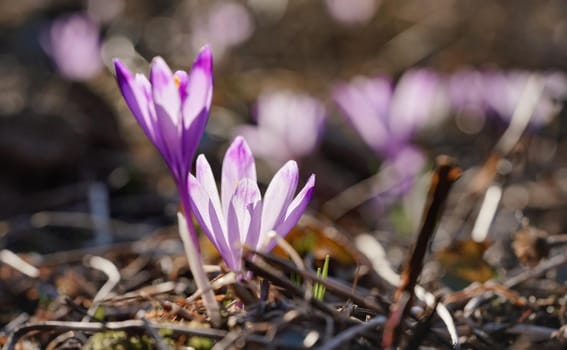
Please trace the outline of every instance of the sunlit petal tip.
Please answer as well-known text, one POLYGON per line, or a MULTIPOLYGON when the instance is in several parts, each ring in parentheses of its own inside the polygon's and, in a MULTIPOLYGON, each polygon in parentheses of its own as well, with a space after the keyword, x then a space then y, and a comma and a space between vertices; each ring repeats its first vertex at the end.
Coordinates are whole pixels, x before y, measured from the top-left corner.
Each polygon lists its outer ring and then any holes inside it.
POLYGON ((315 174, 311 174, 306 183, 304 187, 304 188, 308 188, 313 189, 315 185, 316 180, 316 176, 315 174))
POLYGON ((188 82, 188 76, 187 72, 179 70, 174 73, 174 79, 176 84, 181 91, 185 90, 188 82))
POLYGON ((187 183, 190 194, 194 189, 203 187, 201 185, 195 176, 191 174, 189 174, 187 180, 188 180, 187 183))
POLYGON ((225 156, 225 160, 230 162, 236 165, 248 166, 251 162, 253 163, 254 161, 252 152, 248 144, 245 139, 241 136, 237 136, 232 143, 228 149, 225 156))
MULTIPOLYGON (((297 223, 303 214, 309 203, 314 192, 315 180, 315 175, 312 174, 302 189, 288 206, 284 217, 274 228, 278 235, 284 238, 297 223)), ((273 239, 270 243, 262 247, 266 251, 270 251, 275 246, 275 242, 273 239)))
POLYGON ((116 74, 119 80, 120 79, 124 79, 132 76, 131 75, 131 74, 127 67, 117 58, 113 58, 113 62, 115 69, 116 74))
POLYGON ((289 160, 281 167, 280 171, 282 171, 289 177, 297 177, 299 173, 299 169, 295 160, 289 160))
POLYGON ((116 79, 121 89, 123 88, 123 85, 129 83, 132 79, 132 74, 129 70, 119 59, 116 58, 112 60, 114 65, 115 71, 116 79))
MULTIPOLYGON (((304 186, 298 194, 290 205, 288 209, 288 213, 286 214, 286 218, 288 218, 292 211, 296 208, 303 208, 299 211, 303 212, 304 209, 310 201, 314 191, 316 179, 315 174, 312 174, 308 179, 304 186)), ((299 220, 299 217, 296 219, 299 220)))
POLYGON ((209 45, 206 45, 201 48, 199 53, 197 56, 193 65, 193 69, 198 68, 202 69, 206 72, 212 75, 213 65, 213 58, 212 51, 209 45))
POLYGON ((298 185, 298 179, 299 177, 297 163, 294 161, 288 161, 274 176, 267 188, 263 201, 264 207, 262 214, 262 221, 261 232, 266 232, 272 229, 284 219, 285 213, 292 200, 298 185))
POLYGON ((197 178, 199 178, 199 174, 202 174, 204 170, 210 167, 210 166, 204 154, 199 154, 196 159, 195 166, 195 170, 197 178))
POLYGON ((150 75, 150 80, 154 89, 157 88, 159 89, 173 81, 173 74, 171 70, 167 64, 162 58, 158 56, 153 59, 151 64, 150 75))
POLYGON ((274 177, 274 179, 282 175, 282 179, 292 185, 297 186, 298 179, 299 175, 299 171, 298 167, 297 162, 293 160, 288 160, 282 167, 274 177))
POLYGON ((248 178, 256 182, 256 170, 253 155, 245 139, 240 136, 237 136, 228 149, 225 154, 222 167, 221 184, 221 201, 223 204, 223 210, 225 213, 228 208, 228 202, 230 201, 238 183, 244 179, 248 178))

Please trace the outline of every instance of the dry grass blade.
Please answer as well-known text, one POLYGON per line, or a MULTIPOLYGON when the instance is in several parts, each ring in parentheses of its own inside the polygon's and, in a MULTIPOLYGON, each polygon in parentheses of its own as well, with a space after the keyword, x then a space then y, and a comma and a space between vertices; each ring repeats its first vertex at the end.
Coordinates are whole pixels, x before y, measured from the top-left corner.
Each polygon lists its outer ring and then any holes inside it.
POLYGON ((100 303, 100 301, 107 297, 112 290, 117 286, 120 281, 120 273, 115 265, 110 261, 98 256, 86 256, 84 260, 84 264, 89 267, 99 270, 106 274, 107 280, 99 290, 93 299, 92 303, 87 313, 83 319, 84 322, 93 317, 100 303))
POLYGON ((39 269, 24 260, 16 254, 11 251, 3 248, 0 252, 0 262, 2 262, 21 272, 23 274, 31 278, 39 278, 39 269))

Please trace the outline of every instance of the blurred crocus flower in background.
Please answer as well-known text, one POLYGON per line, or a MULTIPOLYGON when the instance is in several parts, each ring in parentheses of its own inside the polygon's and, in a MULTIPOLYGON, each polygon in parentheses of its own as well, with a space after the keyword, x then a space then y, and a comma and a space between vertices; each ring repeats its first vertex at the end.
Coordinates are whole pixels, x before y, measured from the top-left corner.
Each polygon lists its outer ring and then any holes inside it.
POLYGON ((382 158, 393 159, 409 145, 412 137, 417 130, 435 121, 446 112, 446 101, 441 80, 438 75, 428 70, 423 69, 406 72, 395 87, 389 78, 381 77, 372 79, 364 77, 355 78, 351 83, 338 85, 334 92, 334 98, 348 120, 366 143, 382 158))
POLYGON ((281 237, 285 237, 299 220, 311 198, 315 183, 315 176, 311 175, 299 193, 294 197, 298 184, 299 177, 297 164, 293 161, 288 161, 274 176, 267 189, 263 199, 257 184, 255 163, 253 155, 244 138, 237 136, 227 151, 223 159, 220 198, 211 168, 205 157, 201 155, 197 158, 196 175, 189 178, 189 188, 194 213, 203 230, 219 252, 229 268, 234 271, 241 271, 241 258, 244 245, 256 250, 269 251, 274 247, 276 242, 268 240, 268 233, 274 231, 281 237))
POLYGON ((318 144, 324 124, 326 112, 325 108, 321 102, 311 96, 289 91, 263 93, 258 99, 256 115, 257 127, 243 126, 237 130, 238 134, 243 135, 248 141, 253 152, 263 158, 269 163, 280 165, 289 158, 297 160, 312 153, 318 144))
POLYGON ((540 80, 543 86, 539 100, 529 124, 535 126, 541 126, 547 124, 559 111, 560 106, 557 102, 564 99, 567 93, 567 80, 560 73, 552 74, 546 74, 523 71, 512 71, 508 72, 496 71, 488 71, 484 73, 483 82, 486 103, 491 111, 495 113, 503 119, 507 121, 511 119, 522 97, 530 77, 535 76, 540 80))
POLYGON ((212 99, 213 87, 212 56, 209 48, 205 47, 199 53, 189 73, 178 71, 173 73, 161 57, 157 57, 152 61, 149 80, 142 74, 133 75, 119 60, 115 60, 115 65, 117 80, 124 99, 141 127, 162 155, 170 170, 179 189, 183 208, 189 209, 188 195, 185 188, 193 159, 207 121, 212 99))
POLYGON ((61 75, 70 80, 80 81, 87 80, 94 77, 103 67, 100 50, 101 46, 100 39, 99 28, 98 24, 85 15, 81 14, 75 14, 55 20, 44 34, 42 38, 42 45, 47 54, 51 57, 61 75))
POLYGON ((211 46, 217 60, 222 58, 227 51, 247 40, 252 34, 254 29, 254 25, 252 17, 246 7, 238 2, 230 1, 218 1, 211 6, 206 15, 201 14, 194 18, 192 33, 193 37, 192 41, 195 48, 201 47, 205 42, 211 46))
POLYGON ((380 0, 326 0, 325 2, 328 10, 331 16, 338 21, 344 24, 350 25, 357 24, 362 24, 368 22, 375 14, 380 4, 380 0))
POLYGON ((417 130, 438 122, 439 118, 444 117, 447 111, 447 100, 445 87, 440 77, 432 71, 421 69, 406 72, 395 86, 389 78, 383 77, 372 78, 359 77, 347 84, 339 84, 334 91, 334 98, 344 115, 361 137, 383 162, 380 170, 375 176, 373 188, 367 191, 365 199, 375 198, 374 203, 382 210, 410 191, 425 163, 425 155, 410 141, 417 130))
POLYGON ((542 126, 549 122, 559 111, 560 104, 567 96, 567 77, 559 72, 545 73, 522 71, 478 71, 465 69, 455 72, 448 79, 448 88, 452 106, 457 112, 465 112, 466 116, 481 117, 495 115, 505 121, 510 121, 523 95, 530 77, 534 77, 539 80, 542 85, 542 91, 530 122, 531 126, 542 126))

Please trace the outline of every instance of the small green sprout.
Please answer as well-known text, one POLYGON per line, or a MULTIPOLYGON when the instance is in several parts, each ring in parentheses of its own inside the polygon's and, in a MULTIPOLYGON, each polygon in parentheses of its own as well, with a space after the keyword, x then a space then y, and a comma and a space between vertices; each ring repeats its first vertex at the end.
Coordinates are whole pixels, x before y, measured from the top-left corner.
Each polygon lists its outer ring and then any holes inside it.
MULTIPOLYGON (((325 286, 319 283, 315 283, 313 286, 313 295, 315 299, 322 301, 324 298, 326 290, 325 286)), ((326 255, 322 269, 321 268, 317 268, 317 277, 318 277, 324 280, 326 279, 328 275, 329 263, 329 255, 326 255)))

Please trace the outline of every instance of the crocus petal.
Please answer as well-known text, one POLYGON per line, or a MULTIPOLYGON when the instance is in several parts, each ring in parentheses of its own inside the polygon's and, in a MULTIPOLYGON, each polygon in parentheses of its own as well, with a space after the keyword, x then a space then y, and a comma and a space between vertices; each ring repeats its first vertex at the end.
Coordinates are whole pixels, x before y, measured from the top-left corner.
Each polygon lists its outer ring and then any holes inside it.
POLYGON ((218 213, 222 213, 221 208, 220 200, 216 184, 212 170, 209 164, 204 155, 200 154, 197 158, 196 163, 196 179, 201 185, 207 193, 215 208, 218 213))
POLYGON ((237 129, 235 134, 244 136, 255 155, 264 158, 270 163, 280 166, 287 160, 301 158, 312 152, 318 143, 325 117, 325 108, 320 102, 311 96, 283 90, 274 92, 264 93, 259 97, 257 104, 257 119, 258 123, 256 127, 244 126, 237 129))
POLYGON ((344 115, 365 142, 376 152, 381 152, 388 141, 388 133, 386 121, 387 112, 390 106, 391 92, 391 84, 385 79, 378 78, 374 81, 363 78, 357 78, 351 83, 347 85, 342 84, 336 87, 333 95, 336 102, 343 111, 344 115))
POLYGON ((180 159, 181 153, 181 148, 180 138, 182 137, 180 105, 181 106, 180 96, 174 80, 173 74, 170 69, 162 58, 156 57, 152 62, 150 74, 150 79, 152 87, 152 95, 155 106, 156 115, 159 125, 164 146, 169 152, 172 158, 167 161, 177 180, 184 174, 186 169, 181 167, 183 165, 187 166, 185 159, 180 159))
POLYGON ((285 135, 286 126, 289 121, 287 117, 290 113, 286 113, 290 106, 290 102, 293 98, 293 96, 290 92, 287 91, 283 92, 271 92, 262 94, 258 99, 257 108, 257 115, 258 127, 270 130, 281 138, 285 135))
POLYGON ((188 75, 185 71, 176 71, 174 74, 174 82, 176 83, 179 93, 182 104, 183 103, 187 97, 188 75))
POLYGON ((222 217, 222 213, 216 213, 213 206, 211 202, 209 202, 209 212, 214 213, 216 215, 211 214, 211 224, 214 232, 217 237, 217 243, 216 247, 224 261, 226 262, 230 269, 234 270, 239 269, 240 264, 240 260, 238 252, 230 246, 229 234, 227 229, 225 223, 220 221, 220 217, 222 217))
POLYGON ((438 76, 434 72, 423 69, 408 72, 403 75, 396 87, 392 102, 389 121, 389 127, 393 138, 400 140, 407 140, 417 128, 423 126, 432 117, 439 102, 441 84, 438 76))
POLYGON ((263 202, 263 207, 261 229, 260 231, 262 235, 271 230, 283 220, 287 208, 290 203, 297 188, 298 180, 298 169, 296 161, 288 161, 274 176, 267 189, 265 195, 263 202))
POLYGON ((117 81, 122 94, 129 108, 139 124, 146 134, 155 145, 155 132, 149 111, 149 107, 152 103, 151 96, 148 96, 145 89, 148 86, 134 78, 128 69, 117 59, 115 59, 114 63, 117 81))
POLYGON ((191 202, 192 210, 203 230, 215 246, 217 246, 216 234, 212 227, 211 218, 211 213, 209 210, 210 198, 205 188, 191 173, 188 178, 188 189, 191 196, 191 202))
POLYGON ((389 188, 388 195, 398 198, 409 192, 416 180, 417 176, 424 167, 426 162, 426 159, 423 153, 415 147, 408 145, 406 145, 392 158, 383 163, 382 173, 386 174, 390 173, 392 175, 385 177, 385 187, 389 188))
POLYGON ((238 265, 240 265, 242 250, 242 244, 246 243, 255 207, 260 203, 261 197, 259 189, 255 181, 248 179, 244 179, 238 186, 229 205, 227 216, 228 244, 232 251, 238 265))
POLYGON ((228 205, 240 181, 247 178, 255 182, 256 180, 256 170, 253 155, 249 147, 243 137, 237 136, 228 149, 223 160, 221 186, 221 201, 223 205, 223 212, 227 214, 228 205))
POLYGON ((180 93, 185 97, 182 104, 183 123, 182 127, 184 131, 182 145, 185 154, 192 156, 195 152, 206 125, 212 100, 213 90, 212 54, 209 47, 207 46, 201 50, 194 63, 187 77, 187 81, 185 91, 180 93))
POLYGON ((256 249, 258 249, 259 242, 261 237, 260 233, 261 227, 261 219, 263 207, 263 201, 259 201, 250 207, 251 213, 251 218, 245 242, 246 246, 256 249))
POLYGON ((158 126, 157 128, 157 119, 154 105, 152 96, 151 85, 147 77, 142 74, 136 74, 135 81, 138 86, 143 92, 147 102, 145 113, 146 111, 148 118, 148 130, 146 133, 150 139, 158 149, 162 153, 166 159, 170 158, 168 153, 163 153, 167 151, 164 149, 162 137, 160 131, 158 126))
POLYGON ((240 237, 240 228, 239 219, 243 221, 243 218, 239 218, 237 211, 233 202, 230 202, 227 211, 227 234, 226 238, 227 244, 232 251, 233 259, 232 265, 231 269, 239 269, 240 265, 239 261, 241 260, 241 247, 239 246, 241 241, 239 237, 240 237))
POLYGON ((311 153, 318 143, 323 125, 325 114, 325 107, 315 99, 306 95, 294 95, 291 101, 291 105, 288 111, 287 120, 289 120, 285 130, 286 136, 286 143, 293 158, 301 157, 311 153))
POLYGON ((227 264, 234 265, 235 261, 233 251, 229 248, 227 239, 228 235, 226 234, 227 230, 221 218, 225 217, 221 213, 217 212, 205 189, 193 175, 189 174, 188 181, 188 188, 191 195, 191 202, 192 210, 203 231, 216 248, 227 264))
MULTIPOLYGON (((315 176, 313 173, 307 181, 305 185, 302 189, 290 204, 286 211, 284 220, 274 228, 278 235, 284 238, 289 232, 298 222, 305 210, 313 194, 315 183, 315 176)), ((275 246, 276 242, 272 240, 272 242, 268 243, 265 248, 265 251, 270 251, 275 246)), ((264 243, 263 240, 258 243, 257 249, 260 249, 264 243)))
POLYGON ((54 61, 60 73, 68 79, 80 81, 89 79, 95 76, 102 68, 102 63, 100 49, 99 25, 93 21, 87 16, 80 14, 73 14, 56 20, 43 38, 42 43, 47 53, 54 61))
POLYGON ((184 100, 183 107, 183 112, 184 118, 190 122, 200 114, 203 109, 208 111, 211 105, 213 89, 213 70, 212 54, 210 49, 207 45, 201 51, 197 57, 189 73, 186 87, 187 99, 184 100))
POLYGON ((239 239, 241 242, 245 242, 252 217, 252 213, 253 209, 260 200, 261 202, 261 196, 260 191, 256 182, 250 179, 244 179, 238 185, 231 201, 238 219, 238 223, 240 235, 239 239))

